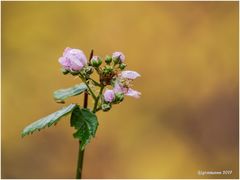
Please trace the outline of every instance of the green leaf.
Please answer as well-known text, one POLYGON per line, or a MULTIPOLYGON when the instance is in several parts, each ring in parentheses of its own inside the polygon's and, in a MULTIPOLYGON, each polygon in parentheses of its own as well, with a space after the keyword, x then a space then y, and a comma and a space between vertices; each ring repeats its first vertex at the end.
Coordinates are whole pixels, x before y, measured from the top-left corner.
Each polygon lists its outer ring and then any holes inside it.
POLYGON ((82 151, 84 149, 86 145, 90 142, 91 137, 95 137, 96 131, 99 124, 96 115, 87 109, 81 109, 78 107, 73 110, 71 117, 71 122, 70 120, 71 126, 76 127, 74 128, 78 130, 73 134, 73 136, 81 141, 80 146, 82 151))
POLYGON ((54 92, 53 94, 54 98, 56 101, 61 103, 64 102, 65 99, 69 97, 78 95, 82 93, 86 90, 87 90, 87 86, 83 83, 76 85, 72 87, 65 89, 60 89, 54 92))
POLYGON ((24 129, 21 134, 22 134, 22 138, 23 137, 31 133, 32 133, 37 130, 40 130, 46 127, 46 126, 50 127, 52 124, 56 124, 62 117, 67 115, 69 113, 75 108, 79 105, 74 104, 70 104, 70 105, 59 110, 47 116, 36 121, 24 128, 24 129))

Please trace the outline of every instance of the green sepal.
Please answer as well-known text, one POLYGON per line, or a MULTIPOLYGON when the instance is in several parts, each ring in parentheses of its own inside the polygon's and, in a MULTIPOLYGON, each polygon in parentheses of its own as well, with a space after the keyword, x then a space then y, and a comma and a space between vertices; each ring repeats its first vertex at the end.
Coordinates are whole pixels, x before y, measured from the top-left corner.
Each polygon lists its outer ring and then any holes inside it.
POLYGON ((63 68, 61 70, 64 75, 68 74, 69 72, 70 71, 63 68))
POLYGON ((112 57, 108 55, 107 55, 105 59, 106 64, 110 64, 112 61, 112 57))
POLYGON ((101 109, 105 112, 109 111, 110 110, 112 106, 111 103, 104 102, 101 106, 101 109))
POLYGON ((127 64, 121 63, 119 66, 120 69, 123 70, 125 69, 126 65, 127 64))
POLYGON ((118 92, 116 93, 115 94, 115 98, 113 102, 114 104, 118 104, 123 101, 124 97, 124 93, 118 92))

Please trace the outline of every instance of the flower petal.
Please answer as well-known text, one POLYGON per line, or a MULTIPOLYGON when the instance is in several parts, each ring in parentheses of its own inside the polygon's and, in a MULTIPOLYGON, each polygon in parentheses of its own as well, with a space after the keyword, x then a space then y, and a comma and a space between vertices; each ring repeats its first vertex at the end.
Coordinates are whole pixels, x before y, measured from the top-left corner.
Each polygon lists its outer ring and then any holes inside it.
POLYGON ((84 53, 82 53, 84 52, 78 49, 71 49, 70 53, 72 57, 73 56, 76 57, 83 65, 87 64, 87 59, 84 53))
POLYGON ((135 78, 140 77, 140 74, 135 71, 122 71, 121 73, 121 77, 127 79, 137 79, 135 78))
POLYGON ((112 102, 115 98, 115 94, 113 90, 109 90, 109 89, 105 91, 104 94, 104 100, 107 102, 112 102))
POLYGON ((64 57, 60 57, 58 60, 60 64, 61 64, 64 69, 69 70, 70 70, 71 63, 69 59, 64 57))
POLYGON ((62 66, 64 69, 69 70, 76 71, 80 71, 87 63, 87 59, 85 55, 82 51, 78 49, 74 49, 67 47, 64 51, 63 56, 59 58, 59 62, 62 66))
POLYGON ((75 58, 71 58, 71 69, 75 71, 77 71, 82 69, 84 65, 78 60, 80 59, 75 58))
POLYGON ((127 93, 128 89, 128 88, 122 86, 120 83, 116 82, 114 85, 114 89, 113 89, 115 93, 121 92, 119 93, 125 93, 123 94, 127 93))
POLYGON ((63 56, 66 56, 72 48, 66 47, 63 53, 63 56))
POLYGON ((135 98, 140 98, 141 92, 134 90, 130 88, 129 88, 127 93, 125 93, 125 95, 134 97, 135 98))

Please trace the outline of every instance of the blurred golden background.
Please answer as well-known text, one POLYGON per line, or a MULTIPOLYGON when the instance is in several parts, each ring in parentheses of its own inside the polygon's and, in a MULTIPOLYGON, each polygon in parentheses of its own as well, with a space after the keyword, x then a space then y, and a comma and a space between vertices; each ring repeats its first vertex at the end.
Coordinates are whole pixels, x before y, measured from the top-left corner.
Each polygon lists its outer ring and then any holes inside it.
MULTIPOLYGON (((116 51, 121 51, 125 54, 128 69, 137 71, 143 76, 136 80, 134 88, 142 92, 142 96, 139 100, 128 98, 120 105, 115 106, 109 113, 98 113, 100 124, 96 137, 87 147, 85 155, 83 178, 238 178, 238 14, 238 2, 2 2, 2 178, 74 178, 78 146, 78 142, 72 138, 73 128, 69 127, 69 118, 62 119, 58 125, 33 134, 22 139, 20 133, 23 128, 30 123, 61 108, 63 105, 55 103, 52 97, 52 92, 60 88, 69 87, 81 81, 70 76, 62 76, 58 60, 65 47, 80 48, 88 55, 91 49, 95 49, 95 54, 103 56, 116 51), (198 176, 198 170, 207 171, 233 170, 232 175, 198 176)), ((82 104, 82 97, 75 97, 67 100, 67 103, 76 102, 82 104)))

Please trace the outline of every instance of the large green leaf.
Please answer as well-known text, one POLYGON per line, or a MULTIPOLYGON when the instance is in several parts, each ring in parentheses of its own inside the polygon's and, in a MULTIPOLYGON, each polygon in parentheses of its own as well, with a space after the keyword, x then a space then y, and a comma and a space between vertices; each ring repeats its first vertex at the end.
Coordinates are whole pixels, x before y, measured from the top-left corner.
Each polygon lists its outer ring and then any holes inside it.
POLYGON ((53 124, 57 123, 60 119, 61 118, 69 113, 75 108, 79 105, 74 104, 70 104, 70 105, 59 110, 47 116, 36 121, 24 128, 24 130, 22 132, 22 137, 29 134, 30 133, 32 133, 37 130, 40 130, 47 126, 49 127, 53 124))
POLYGON ((96 131, 99 124, 96 115, 87 109, 81 109, 78 107, 73 110, 71 117, 71 126, 76 127, 74 128, 78 130, 73 134, 73 136, 81 141, 80 146, 82 151, 85 147, 90 141, 91 137, 95 137, 96 131))
POLYGON ((87 86, 83 83, 76 85, 72 87, 64 89, 60 89, 54 92, 53 95, 55 100, 59 102, 64 102, 65 99, 69 97, 78 95, 85 91, 86 89, 87 91, 87 86))

